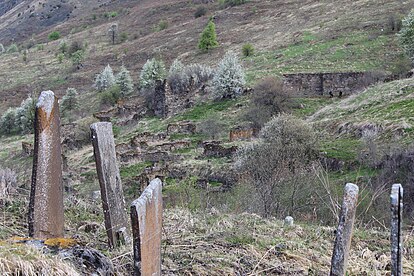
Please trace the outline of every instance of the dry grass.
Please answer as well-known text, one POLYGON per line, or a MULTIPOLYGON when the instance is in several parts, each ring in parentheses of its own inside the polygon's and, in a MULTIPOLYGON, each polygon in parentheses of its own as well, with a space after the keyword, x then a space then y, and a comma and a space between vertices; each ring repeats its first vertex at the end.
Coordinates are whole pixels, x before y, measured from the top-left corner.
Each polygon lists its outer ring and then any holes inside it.
POLYGON ((44 275, 65 276, 69 275, 73 276, 80 275, 73 266, 59 258, 43 254, 38 250, 31 246, 23 245, 18 245, 0 244, 0 274, 5 276, 18 275, 33 276, 44 275))

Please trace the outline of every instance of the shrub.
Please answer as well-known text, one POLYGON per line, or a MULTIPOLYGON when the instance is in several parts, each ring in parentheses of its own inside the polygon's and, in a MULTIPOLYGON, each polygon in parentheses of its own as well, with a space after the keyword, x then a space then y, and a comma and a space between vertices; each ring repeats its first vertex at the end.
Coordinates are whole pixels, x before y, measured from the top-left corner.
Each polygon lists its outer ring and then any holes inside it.
POLYGON ((217 139, 221 133, 222 133, 224 128, 224 124, 223 124, 218 116, 214 116, 210 118, 201 122, 197 127, 199 132, 203 134, 210 139, 217 139))
POLYGON ((62 63, 64 59, 65 55, 62 53, 58 53, 56 57, 59 63, 62 63))
POLYGON ((85 48, 82 44, 81 42, 77 41, 72 41, 72 42, 68 48, 67 51, 67 55, 70 56, 76 52, 80 50, 85 50, 85 48))
POLYGON ((273 78, 269 77, 262 80, 254 87, 252 96, 249 107, 244 115, 247 120, 253 123, 254 127, 260 128, 268 121, 274 116, 281 113, 285 113, 289 112, 292 107, 294 107, 294 102, 291 96, 285 91, 283 81, 278 78, 273 78))
POLYGON ((123 65, 121 68, 121 71, 117 74, 115 82, 119 87, 120 91, 120 97, 123 98, 129 95, 133 92, 133 82, 129 72, 123 65))
POLYGON ((235 170, 243 173, 242 181, 252 184, 254 190, 250 192, 248 200, 259 202, 256 210, 266 216, 275 215, 282 217, 287 214, 294 215, 295 210, 306 207, 309 202, 312 187, 309 186, 309 181, 305 181, 310 167, 317 156, 316 137, 310 126, 305 122, 290 115, 279 115, 268 122, 261 131, 259 140, 241 147, 237 152, 236 157, 235 170))
POLYGON ((120 41, 123 42, 127 41, 128 39, 128 34, 126 32, 122 32, 120 35, 120 41))
POLYGON ((0 133, 3 134, 7 135, 12 134, 16 131, 15 121, 16 115, 16 108, 9 108, 2 116, 0 119, 0 133))
POLYGON ((200 8, 199 6, 194 14, 194 17, 197 18, 204 16, 207 12, 207 8, 203 6, 200 6, 200 8))
POLYGON ((242 47, 242 53, 244 57, 248 57, 253 55, 254 53, 254 48, 249 42, 248 44, 244 44, 242 47))
POLYGON ((156 80, 162 80, 165 78, 166 74, 165 66, 162 60, 157 60, 159 59, 152 58, 145 63, 140 73, 140 77, 139 84, 140 88, 149 88, 154 86, 156 80))
POLYGON ((19 51, 19 49, 17 45, 18 44, 14 44, 14 43, 10 45, 9 46, 7 49, 7 53, 14 53, 19 51))
POLYGON ((40 51, 44 50, 44 45, 42 44, 37 44, 36 48, 39 52, 40 51))
POLYGON ((414 61, 414 10, 413 10, 403 19, 402 24, 402 26, 400 31, 398 34, 399 42, 401 46, 404 50, 408 57, 413 61, 414 61))
POLYGON ((160 31, 164 30, 168 28, 168 22, 165 20, 160 20, 158 24, 157 25, 154 30, 157 32, 160 31))
POLYGON ((216 98, 233 98, 238 96, 242 94, 243 88, 245 84, 245 80, 244 71, 242 67, 236 54, 232 51, 228 51, 223 58, 220 63, 214 75, 213 82, 214 93, 216 98))
POLYGON ((113 73, 113 71, 109 64, 103 69, 103 70, 100 74, 99 73, 95 79, 95 86, 97 90, 101 92, 109 88, 113 85, 115 84, 115 77, 113 73))
POLYGON ((168 83, 174 93, 179 93, 190 90, 191 88, 195 88, 206 82, 212 78, 212 71, 210 67, 198 64, 192 64, 185 66, 179 60, 175 60, 170 68, 168 78, 168 83))
POLYGON ((62 40, 59 44, 59 51, 64 54, 67 53, 68 49, 68 46, 66 41, 64 40, 62 40))
POLYGON ((60 32, 56 31, 54 31, 48 35, 48 39, 51 41, 57 40, 61 37, 60 32))
POLYGON ((82 64, 82 63, 85 58, 85 52, 83 50, 79 50, 71 54, 71 59, 72 63, 74 66, 78 66, 78 69, 82 64))
POLYGON ((28 133, 32 133, 34 129, 35 109, 35 105, 36 105, 35 101, 30 95, 27 99, 22 102, 20 106, 16 109, 15 118, 15 125, 17 129, 17 132, 24 134, 28 133))
POLYGON ((121 97, 121 91, 119 86, 118 85, 114 85, 104 91, 100 94, 101 103, 107 105, 115 105, 121 97))
POLYGON ((8 168, 2 169, 0 167, 0 207, 4 206, 5 203, 11 200, 11 195, 17 192, 17 177, 16 173, 12 170, 8 168))
POLYGON ((65 113, 72 110, 77 108, 79 104, 78 101, 78 93, 76 89, 74 88, 67 88, 66 92, 61 101, 60 104, 61 109, 62 113, 65 113))
POLYGON ((207 51, 218 46, 218 44, 216 36, 215 26, 214 21, 210 20, 205 28, 202 33, 198 44, 198 48, 203 51, 207 51))

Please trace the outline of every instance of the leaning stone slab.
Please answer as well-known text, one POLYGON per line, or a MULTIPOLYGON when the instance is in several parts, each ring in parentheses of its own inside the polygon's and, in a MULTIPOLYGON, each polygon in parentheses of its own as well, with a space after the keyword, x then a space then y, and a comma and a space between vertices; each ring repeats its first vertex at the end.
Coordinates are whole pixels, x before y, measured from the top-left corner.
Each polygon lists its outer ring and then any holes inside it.
POLYGON ((108 122, 99 122, 91 125, 91 134, 98 177, 100 185, 102 203, 104 212, 105 224, 108 240, 109 247, 113 248, 121 244, 130 243, 130 231, 129 231, 121 180, 116 158, 115 146, 112 128, 112 124, 108 122))
POLYGON ((52 91, 43 91, 40 96, 36 105, 35 120, 35 135, 33 165, 30 200, 29 207, 29 236, 40 239, 44 239, 58 237, 63 237, 64 233, 63 185, 62 178, 62 159, 61 154, 60 131, 59 105, 57 99, 52 91))
POLYGON ((353 228, 356 209, 359 189, 355 184, 347 183, 345 187, 344 197, 340 215, 339 220, 332 258, 330 276, 344 276, 346 272, 351 241, 353 228))
POLYGON ((403 201, 403 187, 399 184, 393 184, 391 192, 391 253, 391 276, 399 276, 403 275, 402 264, 403 241, 402 236, 402 223, 403 201))
POLYGON ((130 208, 131 212, 131 218, 133 238, 134 258, 134 275, 152 275, 156 276, 161 275, 161 249, 162 227, 162 181, 158 178, 151 181, 150 185, 146 188, 142 194, 137 200, 133 201, 130 208))

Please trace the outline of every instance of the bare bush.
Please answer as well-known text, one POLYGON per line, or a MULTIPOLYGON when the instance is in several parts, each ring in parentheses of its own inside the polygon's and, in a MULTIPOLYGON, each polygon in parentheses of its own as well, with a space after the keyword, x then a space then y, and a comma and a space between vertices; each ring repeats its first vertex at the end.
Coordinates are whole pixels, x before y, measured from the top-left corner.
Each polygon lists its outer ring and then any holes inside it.
POLYGON ((306 180, 309 175, 312 161, 316 159, 317 155, 316 139, 313 130, 305 122, 290 115, 279 115, 268 122, 261 131, 259 140, 242 147, 238 151, 235 165, 235 169, 242 174, 242 181, 250 182, 254 188, 254 191, 259 198, 260 206, 255 210, 266 216, 275 215, 282 216, 288 214, 292 215, 299 210, 305 208, 310 204, 309 199, 309 194, 312 189, 310 182, 306 180))
POLYGON ((170 69, 169 75, 167 80, 172 92, 177 94, 187 92, 193 89, 197 89, 198 88, 212 79, 213 75, 211 68, 207 66, 199 64, 192 64, 185 66, 178 61, 175 61, 170 69))
POLYGON ((292 98, 284 88, 283 81, 277 78, 265 78, 258 83, 254 88, 254 93, 253 93, 250 105, 246 112, 244 114, 245 119, 253 123, 254 127, 260 128, 268 121, 274 116, 283 113, 288 113, 294 105, 294 102, 292 98))
POLYGON ((0 206, 2 206, 7 202, 10 200, 10 196, 16 193, 17 185, 17 176, 15 172, 8 168, 4 168, 6 169, 0 169, 0 206))
POLYGON ((223 131, 224 126, 221 122, 219 118, 215 116, 201 122, 198 126, 198 131, 202 133, 210 139, 217 139, 219 136, 223 131))

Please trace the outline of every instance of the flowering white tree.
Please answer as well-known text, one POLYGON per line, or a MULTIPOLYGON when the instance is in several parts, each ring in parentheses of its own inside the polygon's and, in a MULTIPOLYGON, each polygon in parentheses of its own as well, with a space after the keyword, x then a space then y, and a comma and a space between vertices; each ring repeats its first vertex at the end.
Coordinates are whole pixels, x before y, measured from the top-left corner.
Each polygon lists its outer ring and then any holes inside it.
POLYGON ((15 125, 16 127, 18 132, 23 133, 29 133, 33 132, 34 125, 35 111, 35 102, 33 98, 29 96, 29 97, 22 102, 20 106, 16 109, 15 118, 15 125))
POLYGON ((149 88, 153 86, 154 86, 156 80, 160 80, 164 79, 166 75, 166 71, 164 63, 160 60, 153 58, 152 58, 145 63, 140 73, 140 80, 139 82, 140 88, 149 88))
POLYGON ((403 19, 402 23, 402 27, 399 33, 398 34, 399 42, 409 58, 414 62, 414 10, 413 10, 403 19))
POLYGON ((95 80, 95 86, 98 90, 99 91, 103 91, 109 88, 113 85, 115 84, 115 77, 113 73, 113 71, 109 64, 103 69, 103 71, 99 74, 98 74, 95 80))
POLYGON ((245 84, 245 76, 244 71, 242 67, 236 54, 232 51, 228 51, 223 58, 219 64, 216 72, 213 78, 213 83, 214 93, 217 98, 233 98, 241 95, 243 88, 245 84))
POLYGON ((119 87, 120 88, 121 98, 122 98, 131 94, 133 90, 133 81, 128 70, 123 66, 122 65, 121 70, 116 76, 116 78, 115 82, 119 87))

